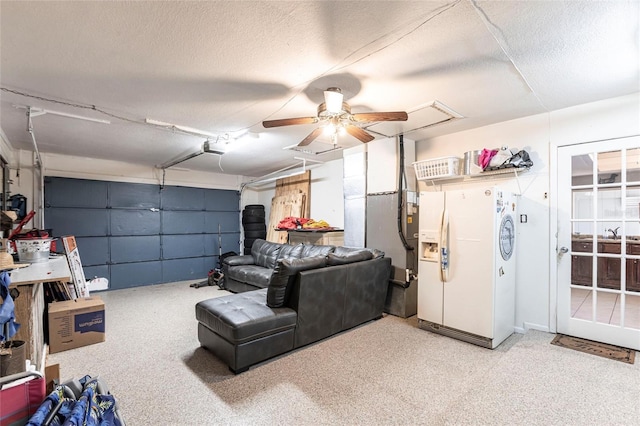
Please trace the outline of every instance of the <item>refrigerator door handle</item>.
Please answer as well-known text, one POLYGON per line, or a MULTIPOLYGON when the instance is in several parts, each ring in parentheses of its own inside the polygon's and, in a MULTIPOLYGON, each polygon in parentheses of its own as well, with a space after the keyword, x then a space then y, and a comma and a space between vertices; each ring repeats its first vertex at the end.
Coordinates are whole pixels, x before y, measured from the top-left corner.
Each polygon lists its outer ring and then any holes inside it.
POLYGON ((448 211, 445 209, 442 214, 442 220, 440 234, 440 277, 442 282, 447 282, 449 273, 449 218, 448 211))

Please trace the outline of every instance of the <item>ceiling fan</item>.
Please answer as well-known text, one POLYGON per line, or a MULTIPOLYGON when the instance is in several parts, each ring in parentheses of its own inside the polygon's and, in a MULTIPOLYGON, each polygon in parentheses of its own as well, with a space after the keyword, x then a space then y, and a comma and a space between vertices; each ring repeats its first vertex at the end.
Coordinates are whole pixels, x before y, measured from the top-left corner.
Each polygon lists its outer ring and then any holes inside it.
POLYGON ((405 111, 389 112, 372 112, 352 114, 350 105, 343 101, 343 95, 340 89, 336 87, 330 87, 324 93, 325 101, 318 106, 316 117, 303 117, 263 121, 263 127, 268 128, 292 125, 320 123, 321 124, 297 145, 300 146, 307 146, 324 132, 331 137, 332 144, 336 145, 338 135, 347 133, 365 143, 372 141, 374 136, 362 129, 359 124, 384 121, 405 121, 409 118, 405 111))

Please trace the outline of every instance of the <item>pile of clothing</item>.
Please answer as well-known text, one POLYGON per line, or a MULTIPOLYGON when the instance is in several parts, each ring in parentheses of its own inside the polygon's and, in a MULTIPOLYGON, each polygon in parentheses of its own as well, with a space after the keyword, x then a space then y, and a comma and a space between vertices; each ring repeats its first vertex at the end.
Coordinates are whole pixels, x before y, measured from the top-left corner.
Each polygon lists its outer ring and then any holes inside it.
POLYGON ((296 217, 286 217, 278 223, 277 229, 282 230, 307 229, 331 229, 331 226, 325 220, 316 221, 312 219, 296 217))
POLYGON ((511 150, 505 146, 499 149, 483 149, 479 157, 479 164, 483 171, 488 171, 507 168, 516 168, 531 167, 533 164, 527 151, 523 150, 511 150))

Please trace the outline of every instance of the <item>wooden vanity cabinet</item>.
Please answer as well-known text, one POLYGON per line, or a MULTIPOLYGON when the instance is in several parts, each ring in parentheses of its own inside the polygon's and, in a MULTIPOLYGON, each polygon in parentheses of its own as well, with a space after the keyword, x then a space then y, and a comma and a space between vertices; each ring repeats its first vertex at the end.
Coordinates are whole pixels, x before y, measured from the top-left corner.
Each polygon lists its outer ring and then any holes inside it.
MULTIPOLYGON (((571 274, 572 284, 577 285, 592 286, 592 256, 582 256, 572 255, 571 274)), ((589 241, 572 241, 572 252, 579 252, 592 253, 593 243, 589 241)))
MULTIPOLYGON (((599 257, 597 267, 598 272, 597 287, 620 290, 621 272, 621 260, 614 258, 599 257)), ((572 284, 577 285, 591 286, 593 269, 592 264, 593 260, 592 256, 584 256, 572 255, 572 261, 571 274, 572 284)), ((626 291, 640 292, 640 259, 626 259, 626 291)), ((598 253, 620 254, 621 242, 598 242, 598 253)), ((572 241, 572 252, 592 253, 593 242, 589 241, 572 241)), ((627 243, 626 248, 626 254, 640 256, 640 244, 632 243, 627 243)))
MULTIPOLYGON (((620 290, 621 274, 621 259, 598 257, 598 273, 597 286, 601 288, 615 289, 620 290)), ((621 253, 621 242, 600 242, 598 245, 598 253, 617 254, 621 253)))
MULTIPOLYGON (((640 292, 640 259, 626 259, 626 287, 627 291, 640 292)), ((628 243, 627 246, 627 254, 632 255, 640 255, 640 244, 628 243)))

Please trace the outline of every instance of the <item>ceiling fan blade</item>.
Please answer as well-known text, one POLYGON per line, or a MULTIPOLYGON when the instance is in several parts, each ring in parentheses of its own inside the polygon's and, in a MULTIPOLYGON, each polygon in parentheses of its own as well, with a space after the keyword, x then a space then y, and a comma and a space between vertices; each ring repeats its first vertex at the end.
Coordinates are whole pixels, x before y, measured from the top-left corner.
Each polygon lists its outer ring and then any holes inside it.
POLYGON ((292 118, 271 120, 267 120, 262 122, 263 126, 266 128, 278 127, 283 126, 293 125, 308 124, 313 124, 318 121, 317 117, 300 117, 296 118, 292 118))
POLYGON ((377 112, 361 113, 353 114, 353 118, 357 121, 366 122, 393 121, 407 121, 408 117, 407 113, 403 111, 399 111, 395 112, 377 112))
POLYGON ((321 127, 319 127, 313 131, 303 140, 297 145, 300 146, 304 146, 308 145, 319 136, 322 134, 323 130, 321 127))
POLYGON ((373 136, 364 130, 356 126, 350 125, 345 127, 346 131, 352 136, 360 140, 361 142, 366 143, 371 141, 375 138, 373 136))

